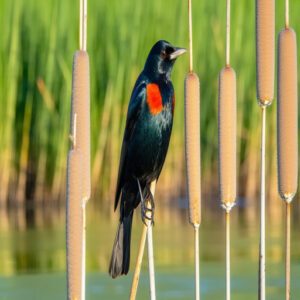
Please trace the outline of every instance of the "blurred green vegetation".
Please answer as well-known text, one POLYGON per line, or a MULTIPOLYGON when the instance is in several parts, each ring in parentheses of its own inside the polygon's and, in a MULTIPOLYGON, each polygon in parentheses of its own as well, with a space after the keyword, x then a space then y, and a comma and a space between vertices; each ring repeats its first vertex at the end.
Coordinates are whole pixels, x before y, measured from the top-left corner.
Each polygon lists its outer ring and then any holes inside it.
MULTIPOLYGON (((76 1, 66 0, 37 1, 33 0, 0 0, 0 22, 2 29, 0 47, 0 202, 1 206, 29 203, 33 201, 57 204, 63 203, 65 186, 66 158, 68 147, 71 85, 72 57, 78 46, 78 6, 76 1)), ((150 48, 159 39, 165 39, 176 45, 188 47, 186 2, 179 0, 150 1, 130 0, 123 1, 115 0, 90 0, 88 10, 88 49, 91 67, 91 121, 93 202, 106 202, 113 197, 118 166, 119 155, 127 107, 132 87, 143 65, 150 48)), ((259 176, 260 110, 256 101, 255 78, 255 1, 245 1, 232 0, 231 61, 238 76, 238 138, 239 168, 239 195, 251 200, 257 193, 259 176)), ((218 74, 225 63, 225 1, 210 0, 206 1, 194 1, 193 12, 194 38, 194 66, 201 79, 201 130, 203 190, 205 195, 216 196, 217 172, 217 108, 218 74)), ((183 82, 188 66, 188 55, 177 61, 173 74, 173 81, 176 92, 176 108, 173 133, 169 153, 158 188, 158 192, 169 197, 180 195, 184 191, 185 179, 184 171, 183 106, 183 82)), ((276 100, 268 110, 267 120, 268 124, 267 148, 268 170, 267 181, 270 193, 277 202, 276 163, 276 125, 275 121, 276 105, 276 100)), ((291 23, 298 34, 300 30, 297 14, 300 10, 300 1, 291 1, 291 23)), ((276 34, 284 24, 284 1, 277 1, 276 34)))

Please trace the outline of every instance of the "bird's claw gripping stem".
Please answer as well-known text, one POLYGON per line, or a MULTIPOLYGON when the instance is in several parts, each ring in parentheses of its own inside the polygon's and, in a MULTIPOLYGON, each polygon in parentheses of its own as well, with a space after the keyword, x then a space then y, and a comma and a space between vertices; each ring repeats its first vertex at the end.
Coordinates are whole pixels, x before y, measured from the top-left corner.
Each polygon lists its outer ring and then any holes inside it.
POLYGON ((149 196, 151 197, 141 203, 141 215, 143 223, 147 226, 149 225, 149 222, 146 221, 150 221, 150 225, 154 225, 154 214, 155 208, 154 204, 153 197, 149 196))
POLYGON ((137 180, 139 188, 139 190, 141 198, 141 215, 142 221, 146 226, 153 225, 154 225, 154 214, 155 208, 154 199, 152 194, 149 188, 148 189, 146 199, 144 199, 143 194, 141 190, 140 184, 138 180, 137 180), (148 221, 150 221, 150 225, 149 223, 148 221))

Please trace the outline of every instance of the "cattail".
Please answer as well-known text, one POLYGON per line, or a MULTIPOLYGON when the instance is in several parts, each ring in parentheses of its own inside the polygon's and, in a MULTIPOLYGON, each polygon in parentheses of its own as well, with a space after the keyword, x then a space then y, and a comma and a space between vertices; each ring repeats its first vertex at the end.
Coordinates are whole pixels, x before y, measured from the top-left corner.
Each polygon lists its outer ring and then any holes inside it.
POLYGON ((187 173, 187 182, 189 206, 189 219, 194 228, 194 243, 195 265, 194 263, 195 271, 195 299, 200 300, 200 266, 199 243, 199 229, 201 221, 201 173, 200 166, 201 168, 200 141, 200 83, 197 74, 193 72, 193 55, 192 12, 192 0, 188 0, 189 50, 189 72, 185 79, 185 149, 187 173))
POLYGON ((293 29, 288 28, 281 31, 279 35, 278 47, 278 151, 279 191, 281 197, 287 201, 291 201, 297 190, 298 176, 298 125, 297 120, 298 112, 297 77, 297 52, 296 35, 293 29))
POLYGON ((289 1, 285 0, 285 29, 279 33, 278 46, 278 100, 277 115, 278 163, 278 188, 281 198, 286 201, 286 232, 285 255, 285 299, 290 300, 291 268, 291 203, 297 190, 298 176, 298 121, 297 68, 297 48, 296 35, 293 29, 289 27, 289 1))
POLYGON ((220 71, 219 80, 219 174, 221 201, 225 209, 231 209, 235 202, 236 196, 236 77, 235 72, 231 67, 227 66, 220 71))
POLYGON ((68 299, 85 299, 85 251, 86 247, 85 222, 85 207, 91 193, 90 176, 90 100, 89 77, 89 58, 86 51, 87 39, 87 0, 80 0, 80 50, 75 53, 73 60, 72 89, 71 106, 71 127, 72 149, 69 153, 68 160, 67 199, 67 213, 66 217, 67 225, 67 271, 68 299))
POLYGON ((260 232, 259 255, 259 282, 258 295, 259 299, 264 300, 265 298, 265 201, 266 195, 265 191, 266 187, 265 180, 265 165, 266 128, 266 107, 271 104, 274 96, 274 78, 275 64, 274 65, 275 56, 275 0, 256 0, 256 54, 257 58, 256 62, 257 66, 257 96, 259 103, 262 107, 262 119, 261 142, 261 160, 260 185, 261 189, 260 194, 260 232))
POLYGON ((77 150, 71 150, 68 155, 67 192, 67 208, 66 212, 67 216, 67 255, 68 299, 81 299, 82 289, 82 246, 81 242, 82 236, 82 185, 82 154, 77 150))
POLYGON ((89 59, 88 55, 86 51, 77 51, 74 56, 73 67, 72 96, 71 132, 73 132, 74 119, 73 121, 75 113, 77 116, 77 125, 76 148, 80 150, 82 154, 82 183, 83 181, 82 190, 82 196, 84 200, 89 200, 91 191, 90 176, 90 109, 89 111, 90 103, 89 76, 89 59))
POLYGON ((226 0, 226 64, 219 74, 218 124, 219 146, 219 188, 222 207, 225 211, 225 240, 226 268, 226 300, 230 300, 231 295, 230 260, 230 213, 232 208, 235 204, 236 196, 236 125, 236 75, 234 70, 230 66, 230 20, 231 0, 226 0))
POLYGON ((236 122, 236 75, 234 70, 227 64, 226 67, 221 70, 219 77, 219 102, 218 100, 219 107, 218 111, 219 113, 218 117, 219 135, 219 181, 220 187, 219 187, 222 206, 225 210, 226 253, 226 299, 229 300, 231 295, 230 292, 231 287, 230 278, 230 213, 232 208, 235 204, 236 196, 236 122))
POLYGON ((256 0, 256 44, 257 66, 257 97, 261 105, 265 106, 270 104, 274 97, 274 74, 275 66, 274 68, 275 51, 274 47, 275 38, 274 34, 275 24, 275 0, 256 0))
POLYGON ((189 214, 190 222, 195 225, 199 225, 201 221, 201 204, 200 163, 200 85, 198 77, 194 72, 189 72, 185 80, 185 108, 186 150, 187 172, 187 179, 189 199, 189 214))

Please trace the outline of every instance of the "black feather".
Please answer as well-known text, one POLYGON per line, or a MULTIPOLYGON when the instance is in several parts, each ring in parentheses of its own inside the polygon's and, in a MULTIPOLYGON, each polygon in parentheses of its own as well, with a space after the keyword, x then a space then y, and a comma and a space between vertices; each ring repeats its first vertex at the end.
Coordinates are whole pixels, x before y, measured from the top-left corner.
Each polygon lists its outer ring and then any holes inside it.
POLYGON ((114 278, 121 275, 128 273, 130 262, 130 249, 131 233, 132 223, 133 211, 128 217, 124 217, 122 221, 119 224, 118 230, 115 239, 109 269, 109 274, 114 278))

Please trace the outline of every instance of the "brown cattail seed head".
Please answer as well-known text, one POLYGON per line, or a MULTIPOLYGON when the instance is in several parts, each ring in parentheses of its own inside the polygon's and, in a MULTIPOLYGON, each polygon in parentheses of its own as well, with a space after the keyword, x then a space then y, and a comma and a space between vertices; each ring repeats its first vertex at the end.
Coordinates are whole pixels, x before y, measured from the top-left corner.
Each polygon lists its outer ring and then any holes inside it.
POLYGON ((195 73, 191 72, 186 76, 185 83, 185 129, 186 151, 187 175, 187 180, 189 200, 189 213, 190 223, 196 226, 201 224, 201 182, 200 159, 200 85, 198 76, 195 73))
POLYGON ((77 150, 71 150, 68 155, 67 178, 67 207, 66 211, 67 217, 67 261, 68 293, 69 299, 81 299, 81 282, 82 266, 81 262, 82 254, 82 246, 81 242, 82 236, 83 218, 82 211, 82 154, 77 150))
POLYGON ((278 182, 279 186, 279 192, 281 197, 288 202, 292 200, 297 190, 298 176, 298 107, 297 103, 298 99, 297 88, 297 52, 296 35, 293 29, 289 28, 281 31, 279 35, 278 44, 278 117, 278 166, 279 178, 278 182))
POLYGON ((236 198, 236 167, 237 169, 236 160, 236 121, 237 117, 236 104, 236 76, 235 72, 231 67, 227 66, 220 72, 219 79, 219 99, 218 103, 219 107, 218 114, 219 125, 218 123, 219 133, 219 172, 220 194, 222 205, 228 212, 234 205, 236 198))
POLYGON ((275 55, 275 37, 274 33, 275 27, 275 0, 256 0, 256 44, 257 66, 257 97, 261 105, 265 106, 270 105, 274 97, 274 83, 275 61, 274 63, 275 55))
POLYGON ((76 135, 75 139, 76 145, 74 146, 82 152, 82 161, 83 165, 82 170, 82 183, 83 181, 82 191, 84 200, 88 200, 90 197, 91 186, 90 179, 90 97, 89 74, 89 58, 87 52, 83 51, 77 51, 74 56, 73 67, 72 96, 71 131, 74 132, 74 116, 76 113, 76 135))

